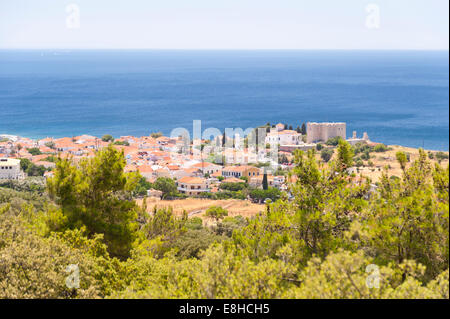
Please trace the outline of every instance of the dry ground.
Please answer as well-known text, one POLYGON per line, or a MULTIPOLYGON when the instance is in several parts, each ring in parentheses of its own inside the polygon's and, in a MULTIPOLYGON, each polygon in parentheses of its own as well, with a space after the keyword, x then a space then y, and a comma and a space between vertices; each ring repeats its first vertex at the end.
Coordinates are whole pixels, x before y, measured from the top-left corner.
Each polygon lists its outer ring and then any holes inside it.
MULTIPOLYGON (((225 200, 216 200, 204 199, 190 198, 179 200, 161 200, 153 197, 151 198, 147 198, 147 211, 151 212, 155 206, 159 208, 168 207, 172 207, 173 211, 176 215, 181 215, 185 210, 191 218, 195 216, 204 219, 204 214, 207 209, 212 206, 220 206, 228 210, 228 216, 235 216, 240 215, 246 217, 254 216, 265 209, 265 205, 251 203, 250 201, 233 199, 225 200)), ((142 205, 142 200, 138 200, 138 204, 142 205)))
MULTIPOLYGON (((418 158, 419 154, 419 149, 400 146, 394 145, 388 145, 391 150, 384 152, 370 152, 371 160, 375 166, 371 167, 368 167, 367 164, 368 161, 364 161, 365 166, 359 168, 359 172, 368 177, 374 182, 378 182, 382 174, 385 166, 389 166, 388 172, 389 176, 394 175, 400 177, 402 176, 402 172, 399 164, 396 159, 396 154, 399 150, 411 155, 410 156, 410 161, 407 165, 411 163, 418 158)), ((447 167, 449 164, 449 160, 444 160, 440 163, 442 167, 447 167)), ((438 162, 436 159, 428 159, 433 165, 438 162)), ((424 150, 427 152, 425 153, 431 152, 435 155, 436 151, 424 150)), ((319 151, 316 157, 320 161, 320 153, 319 151)), ((336 148, 333 157, 334 159, 336 155, 336 148)), ((447 151, 443 153, 449 154, 447 151)), ((356 155, 359 156, 360 154, 356 155)))
MULTIPOLYGON (((388 165, 389 166, 388 173, 390 175, 394 175, 400 177, 402 176, 402 172, 399 164, 396 159, 396 154, 399 150, 411 155, 410 156, 410 163, 417 159, 419 155, 419 150, 415 148, 411 148, 400 146, 391 145, 392 150, 382 153, 375 153, 377 152, 370 153, 371 157, 371 161, 374 163, 374 167, 366 167, 360 168, 360 172, 364 175, 369 177, 375 182, 379 180, 383 171, 383 168, 388 165)), ((444 168, 449 164, 449 160, 444 160, 440 163, 444 168)), ((433 165, 438 162, 435 158, 429 161, 431 161, 433 165)), ((437 152, 431 151, 435 154, 437 152)), ((426 151, 427 153, 430 151, 426 151)))

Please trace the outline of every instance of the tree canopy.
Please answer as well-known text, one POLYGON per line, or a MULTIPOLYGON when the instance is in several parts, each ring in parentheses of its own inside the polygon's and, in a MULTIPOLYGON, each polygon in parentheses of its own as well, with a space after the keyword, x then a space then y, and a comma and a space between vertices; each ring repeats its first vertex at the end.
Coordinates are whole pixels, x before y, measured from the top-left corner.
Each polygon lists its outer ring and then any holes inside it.
MULTIPOLYGON (((139 206, 132 197, 141 177, 136 173, 124 173, 125 156, 111 145, 97 152, 95 157, 75 162, 71 158, 57 160, 54 177, 48 180, 46 193, 0 189, 0 298, 331 298, 449 298, 449 168, 431 164, 426 153, 421 149, 417 159, 408 163, 403 153, 397 156, 402 169, 401 177, 392 178, 386 170, 378 183, 373 183, 368 177, 349 174, 348 167, 352 165, 354 149, 344 141, 339 141, 335 155, 326 165, 316 159, 315 150, 295 152, 293 169, 288 174, 289 188, 285 193, 273 188, 249 190, 250 196, 262 202, 270 198, 261 212, 250 218, 227 217, 227 210, 219 206, 208 208, 205 217, 215 218, 213 226, 202 222, 203 216, 189 217, 187 213, 175 213, 168 207, 147 208, 146 199, 139 206), (66 285, 74 270, 80 275, 77 287, 66 285)), ((166 184, 173 190, 172 182, 161 180, 166 184)))
POLYGON ((127 257, 135 236, 136 205, 131 195, 139 179, 138 173, 124 173, 125 160, 123 153, 116 150, 113 146, 109 146, 99 151, 94 158, 82 159, 78 164, 74 164, 70 159, 58 159, 53 177, 47 180, 48 191, 52 199, 61 206, 62 213, 67 219, 65 227, 71 229, 85 226, 88 237, 99 233, 103 234, 110 250, 115 256, 127 257))

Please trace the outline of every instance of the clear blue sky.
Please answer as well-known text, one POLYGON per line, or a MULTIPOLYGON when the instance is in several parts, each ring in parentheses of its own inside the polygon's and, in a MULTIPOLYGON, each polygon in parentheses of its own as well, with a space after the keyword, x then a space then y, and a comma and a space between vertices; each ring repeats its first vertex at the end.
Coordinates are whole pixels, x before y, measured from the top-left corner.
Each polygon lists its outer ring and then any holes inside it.
POLYGON ((35 0, 0 0, 0 48, 90 48, 94 49, 109 48, 184 49, 421 49, 449 49, 449 0, 235 0, 35 0), (80 9, 80 29, 66 28, 66 5, 76 3, 80 9), (366 6, 372 3, 378 5, 380 12, 379 28, 366 28, 367 15, 366 6))

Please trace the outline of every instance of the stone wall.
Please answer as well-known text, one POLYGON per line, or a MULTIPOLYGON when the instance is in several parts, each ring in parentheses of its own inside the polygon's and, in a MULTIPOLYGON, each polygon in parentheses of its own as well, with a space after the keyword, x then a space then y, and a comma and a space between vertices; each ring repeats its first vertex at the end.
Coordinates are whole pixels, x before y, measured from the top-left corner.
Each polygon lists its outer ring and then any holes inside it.
POLYGON ((326 142, 328 139, 339 136, 345 140, 346 138, 346 123, 317 123, 307 122, 307 143, 326 142))

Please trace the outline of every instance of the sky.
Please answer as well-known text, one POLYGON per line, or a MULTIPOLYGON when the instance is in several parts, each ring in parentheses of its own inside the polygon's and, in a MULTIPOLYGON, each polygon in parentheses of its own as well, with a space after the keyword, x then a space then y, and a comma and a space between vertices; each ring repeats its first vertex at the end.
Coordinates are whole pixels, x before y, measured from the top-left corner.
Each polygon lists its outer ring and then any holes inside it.
POLYGON ((449 0, 240 0, 21 0, 0 0, 0 49, 335 49, 352 50, 356 49, 371 50, 449 50, 449 0))

